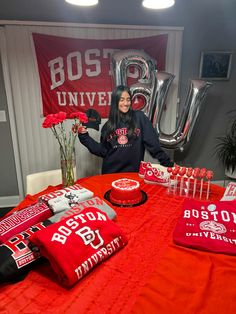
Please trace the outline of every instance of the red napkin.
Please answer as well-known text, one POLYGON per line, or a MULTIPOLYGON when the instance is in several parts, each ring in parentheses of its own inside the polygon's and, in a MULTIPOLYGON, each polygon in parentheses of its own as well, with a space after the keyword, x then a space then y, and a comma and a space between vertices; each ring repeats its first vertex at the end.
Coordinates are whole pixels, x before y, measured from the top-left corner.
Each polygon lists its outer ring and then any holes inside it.
POLYGON ((38 247, 42 256, 46 257, 63 285, 70 286, 74 284, 99 263, 106 259, 127 244, 127 239, 117 224, 110 220, 105 213, 93 207, 88 207, 81 213, 73 215, 57 223, 51 225, 44 230, 41 230, 32 235, 29 240, 38 247))
POLYGON ((201 201, 186 199, 183 205, 183 211, 178 221, 173 234, 173 239, 176 244, 197 249, 220 253, 235 255, 236 253, 236 201, 217 201, 213 202, 205 201, 201 201))

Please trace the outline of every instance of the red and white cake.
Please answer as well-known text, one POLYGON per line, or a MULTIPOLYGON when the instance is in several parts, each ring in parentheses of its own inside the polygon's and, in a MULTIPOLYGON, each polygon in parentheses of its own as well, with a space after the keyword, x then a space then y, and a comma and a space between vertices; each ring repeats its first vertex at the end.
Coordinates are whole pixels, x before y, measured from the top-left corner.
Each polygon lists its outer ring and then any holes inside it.
POLYGON ((123 205, 131 205, 139 203, 142 199, 142 193, 140 188, 140 184, 138 181, 126 178, 122 178, 112 182, 110 194, 110 201, 113 203, 123 205))

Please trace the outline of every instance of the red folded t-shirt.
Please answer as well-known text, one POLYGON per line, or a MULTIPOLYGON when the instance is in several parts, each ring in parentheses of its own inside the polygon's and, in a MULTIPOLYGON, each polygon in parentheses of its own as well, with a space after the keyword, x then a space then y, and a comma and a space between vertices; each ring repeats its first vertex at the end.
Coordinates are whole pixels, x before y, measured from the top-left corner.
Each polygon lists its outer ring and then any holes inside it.
POLYGON ((44 230, 38 231, 29 238, 29 241, 38 247, 42 256, 47 258, 63 285, 70 286, 74 284, 99 263, 106 259, 127 244, 127 239, 118 225, 109 219, 105 213, 93 207, 88 207, 78 214, 73 215, 57 223, 51 225, 44 230))
POLYGON ((236 182, 229 182, 225 190, 223 197, 222 196, 221 201, 229 201, 236 200, 236 182))
POLYGON ((0 243, 3 243, 15 235, 40 222, 41 222, 52 216, 52 212, 46 204, 42 203, 37 203, 35 204, 27 207, 21 210, 14 213, 0 221, 0 243))
POLYGON ((48 220, 47 220, 30 227, 22 232, 13 236, 12 238, 0 245, 0 283, 5 282, 16 282, 22 280, 26 275, 32 267, 34 263, 40 256, 39 252, 31 250, 28 246, 28 239, 31 234, 45 228, 52 223, 48 220))
POLYGON ((234 255, 236 254, 236 201, 217 201, 213 202, 207 201, 201 201, 186 199, 183 205, 183 211, 178 221, 173 234, 173 239, 176 244, 184 246, 212 252, 222 253, 234 255))

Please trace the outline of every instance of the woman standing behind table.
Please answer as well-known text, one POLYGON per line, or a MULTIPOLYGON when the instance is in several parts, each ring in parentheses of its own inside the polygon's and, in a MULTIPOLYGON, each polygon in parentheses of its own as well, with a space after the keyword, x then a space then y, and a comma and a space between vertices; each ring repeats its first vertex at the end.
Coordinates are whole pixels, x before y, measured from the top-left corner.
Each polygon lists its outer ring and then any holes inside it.
POLYGON ((152 157, 158 159, 161 165, 168 167, 172 167, 174 163, 160 146, 159 138, 149 119, 145 115, 142 111, 134 110, 132 109, 131 102, 132 97, 129 87, 120 85, 112 92, 110 112, 108 120, 102 128, 101 133, 101 138, 99 143, 89 136, 88 132, 85 126, 81 127, 79 131, 79 139, 82 144, 87 147, 91 153, 103 158, 102 170, 102 174, 125 172, 138 172, 139 170, 140 163, 144 158, 145 148, 149 151, 152 157))

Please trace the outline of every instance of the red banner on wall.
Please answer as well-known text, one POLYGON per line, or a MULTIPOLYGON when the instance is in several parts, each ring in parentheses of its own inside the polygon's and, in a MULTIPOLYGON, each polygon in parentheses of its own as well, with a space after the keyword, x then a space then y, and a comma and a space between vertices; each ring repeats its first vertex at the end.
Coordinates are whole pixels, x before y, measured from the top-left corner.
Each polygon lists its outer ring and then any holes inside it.
POLYGON ((123 39, 115 40, 99 40, 83 39, 60 37, 34 33, 33 37, 38 65, 38 69, 40 78, 43 107, 43 115, 63 111, 67 112, 82 111, 92 108, 98 111, 103 119, 108 116, 111 95, 114 85, 110 67, 110 56, 116 50, 135 49, 144 51, 157 62, 157 69, 162 71, 165 70, 165 62, 168 34, 142 38, 123 39))

